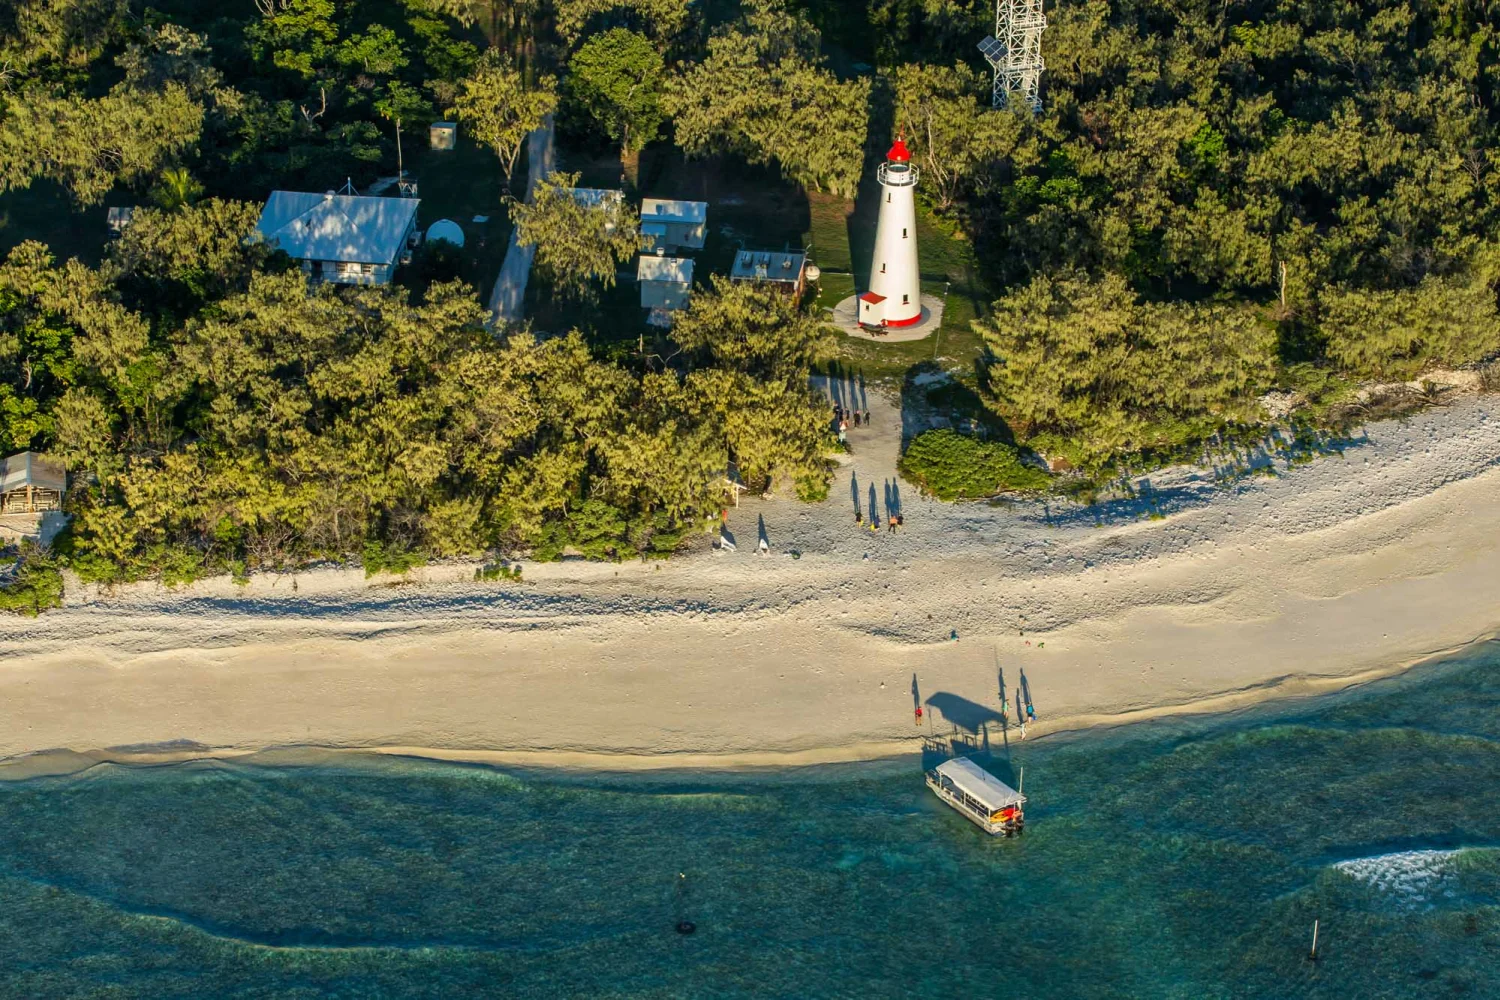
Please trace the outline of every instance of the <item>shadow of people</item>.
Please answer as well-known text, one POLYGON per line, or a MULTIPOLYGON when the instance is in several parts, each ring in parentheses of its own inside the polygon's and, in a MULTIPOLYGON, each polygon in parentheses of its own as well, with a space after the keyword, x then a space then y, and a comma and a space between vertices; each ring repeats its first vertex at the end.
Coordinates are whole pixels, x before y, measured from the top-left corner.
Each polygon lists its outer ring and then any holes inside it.
POLYGON ((885 508, 888 521, 901 513, 901 508, 899 488, 895 479, 883 481, 884 487, 884 498, 885 508))
POLYGON ((851 500, 854 508, 854 512, 857 516, 862 514, 859 485, 857 476, 857 472, 851 474, 851 500))
POLYGON ((915 672, 912 677, 911 685, 911 689, 914 711, 921 709, 922 703, 917 676, 915 672))
POLYGON ((872 482, 869 486, 869 497, 868 497, 870 516, 874 518, 879 509, 877 502, 876 494, 874 486, 872 482))
MULTIPOLYGON (((1026 676, 1024 669, 1020 670, 1020 678, 1021 688, 1018 694, 1024 695, 1024 710, 1026 714, 1033 722, 1036 718, 1033 706, 1032 697, 1029 686, 1029 682, 1026 676)), ((1018 711, 1022 710, 1022 706, 1018 705, 1018 711)))
POLYGON ((769 540, 765 524, 763 515, 758 515, 758 544, 762 549, 769 548, 769 540))

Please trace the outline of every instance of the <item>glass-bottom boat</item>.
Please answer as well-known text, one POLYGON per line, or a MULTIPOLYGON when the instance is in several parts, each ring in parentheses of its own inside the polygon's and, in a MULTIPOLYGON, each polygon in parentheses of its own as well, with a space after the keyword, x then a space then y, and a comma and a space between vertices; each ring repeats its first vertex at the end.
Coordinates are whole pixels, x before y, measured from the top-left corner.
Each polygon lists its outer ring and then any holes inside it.
POLYGON ((959 757, 945 762, 926 772, 926 783, 938 797, 987 833, 998 836, 1013 836, 1023 832, 1025 796, 988 772, 968 757, 959 757))

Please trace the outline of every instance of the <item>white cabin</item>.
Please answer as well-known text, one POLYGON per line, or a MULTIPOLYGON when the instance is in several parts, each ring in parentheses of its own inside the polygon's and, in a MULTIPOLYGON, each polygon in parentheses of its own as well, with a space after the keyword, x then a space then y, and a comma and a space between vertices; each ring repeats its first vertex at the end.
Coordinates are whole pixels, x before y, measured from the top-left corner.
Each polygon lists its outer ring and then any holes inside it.
MULTIPOLYGON (((622 204, 624 200, 624 192, 617 189, 573 188, 569 190, 574 200, 581 206, 588 209, 601 208, 608 208, 622 204)), ((605 231, 612 234, 614 228, 614 221, 606 222, 605 231)))
POLYGON ((691 259, 652 256, 643 254, 639 259, 637 279, 640 285, 641 307, 655 311, 671 312, 686 308, 690 299, 693 280, 694 263, 691 259))
POLYGON ((966 818, 992 835, 1010 836, 1021 833, 1024 827, 1023 805, 1026 798, 969 758, 961 757, 944 762, 926 773, 926 782, 936 795, 966 818))
POLYGON ((707 203, 703 202, 645 198, 641 208, 641 233, 653 240, 653 249, 703 249, 706 239, 707 203))
POLYGON ((316 280, 348 284, 388 284, 394 271, 416 240, 417 199, 275 191, 267 201, 256 230, 269 245, 282 250, 301 263, 303 271, 316 280))

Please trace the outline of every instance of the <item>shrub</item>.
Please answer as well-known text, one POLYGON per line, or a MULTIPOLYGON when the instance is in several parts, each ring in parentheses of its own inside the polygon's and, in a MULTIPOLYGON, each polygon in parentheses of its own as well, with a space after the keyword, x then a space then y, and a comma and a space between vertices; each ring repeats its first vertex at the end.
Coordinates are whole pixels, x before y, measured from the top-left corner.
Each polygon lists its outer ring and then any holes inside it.
POLYGON ((522 569, 520 564, 509 564, 501 562, 489 564, 475 570, 474 578, 476 582, 491 582, 502 580, 518 583, 522 581, 522 569))
POLYGON ((973 499, 983 498, 1009 490, 1036 490, 1045 488, 1050 480, 1045 472, 1021 462, 1015 449, 1002 443, 985 441, 945 429, 925 432, 914 439, 901 459, 899 466, 902 474, 942 500, 973 499))
POLYGON ((425 564, 425 556, 413 551, 404 551, 393 548, 378 539, 371 538, 365 542, 362 553, 362 562, 367 578, 373 577, 382 572, 398 575, 406 574, 410 569, 425 564))
POLYGON ((41 612, 61 605, 64 589, 63 580, 55 559, 45 549, 27 542, 8 580, 0 576, 0 610, 35 617, 41 612))

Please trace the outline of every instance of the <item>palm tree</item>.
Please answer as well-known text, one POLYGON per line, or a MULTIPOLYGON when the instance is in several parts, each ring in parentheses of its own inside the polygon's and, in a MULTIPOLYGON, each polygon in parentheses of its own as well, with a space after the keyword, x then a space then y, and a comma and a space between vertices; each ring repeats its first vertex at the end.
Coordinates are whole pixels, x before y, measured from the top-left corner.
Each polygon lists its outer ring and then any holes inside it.
POLYGON ((194 179, 188 170, 182 167, 164 169, 157 185, 152 192, 152 198, 163 210, 174 211, 197 200, 204 192, 203 185, 194 179))

